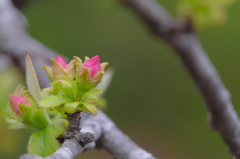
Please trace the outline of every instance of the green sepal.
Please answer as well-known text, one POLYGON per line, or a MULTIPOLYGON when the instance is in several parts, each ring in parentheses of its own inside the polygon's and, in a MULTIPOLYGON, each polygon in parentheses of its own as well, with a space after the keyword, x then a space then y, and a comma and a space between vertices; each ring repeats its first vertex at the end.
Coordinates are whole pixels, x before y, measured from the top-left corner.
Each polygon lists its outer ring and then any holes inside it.
POLYGON ((41 107, 46 107, 46 108, 58 106, 62 104, 64 104, 68 102, 72 102, 72 100, 64 97, 63 96, 59 96, 51 95, 41 100, 39 104, 41 107))
POLYGON ((67 73, 67 77, 73 79, 75 76, 75 64, 76 60, 74 59, 72 60, 71 60, 68 66, 67 73))
POLYGON ((41 67, 45 70, 49 80, 52 82, 54 81, 53 75, 52 68, 46 65, 44 65, 41 67))
POLYGON ((106 70, 105 69, 109 64, 110 63, 104 62, 100 64, 101 66, 102 71, 106 70))
POLYGON ((99 84, 97 83, 100 83, 103 77, 104 73, 103 71, 98 72, 98 74, 97 74, 92 78, 91 79, 90 74, 88 68, 84 67, 78 76, 76 76, 76 81, 79 88, 85 91, 85 92, 90 90, 94 88, 99 84))
POLYGON ((51 82, 53 82, 59 79, 63 79, 63 78, 67 77, 67 73, 62 67, 62 65, 61 67, 55 59, 51 59, 52 63, 52 69, 53 81, 51 82))
MULTIPOLYGON (((37 104, 33 98, 33 97, 30 96, 27 90, 23 90, 21 94, 22 94, 22 95, 30 104, 32 108, 37 109, 38 109, 38 105, 37 104)), ((26 89, 24 86, 23 89, 26 89)))
POLYGON ((34 113, 33 114, 31 118, 31 122, 38 127, 42 129, 47 127, 51 122, 51 121, 47 112, 45 108, 41 108, 34 113))
POLYGON ((81 103, 79 102, 72 102, 64 104, 63 109, 66 113, 70 113, 71 114, 77 111, 76 107, 77 109, 77 106, 81 103))
POLYGON ((82 65, 82 61, 79 57, 75 56, 74 56, 76 68, 76 78, 78 75, 79 77, 82 70, 81 69, 82 65))
POLYGON ((31 106, 26 105, 21 102, 19 105, 19 106, 21 113, 22 118, 24 123, 32 125, 31 124, 32 122, 31 123, 31 118, 34 113, 35 113, 36 109, 31 107, 31 106))
POLYGON ((57 140, 54 137, 49 131, 48 129, 42 129, 44 130, 34 132, 31 136, 28 145, 28 153, 31 155, 35 155, 39 156, 44 157, 48 156, 52 154, 59 148, 59 144, 57 140))
POLYGON ((69 124, 69 122, 65 119, 62 118, 61 115, 58 115, 56 116, 51 120, 52 122, 47 128, 54 137, 56 138, 65 133, 66 130, 69 124))

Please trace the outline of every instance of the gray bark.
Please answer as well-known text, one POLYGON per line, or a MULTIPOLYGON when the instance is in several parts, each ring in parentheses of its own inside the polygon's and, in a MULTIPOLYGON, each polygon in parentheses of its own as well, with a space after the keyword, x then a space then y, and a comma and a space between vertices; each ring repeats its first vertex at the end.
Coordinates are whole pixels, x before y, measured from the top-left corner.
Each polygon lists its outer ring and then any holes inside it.
POLYGON ((155 35, 164 39, 168 43, 175 49, 177 54, 181 58, 182 62, 193 79, 198 89, 201 93, 207 107, 209 111, 209 116, 210 124, 213 129, 218 130, 231 151, 235 155, 235 159, 240 159, 240 127, 239 120, 238 116, 233 108, 229 93, 222 82, 217 72, 197 38, 193 31, 189 22, 183 23, 179 23, 172 18, 161 6, 161 5, 154 0, 121 0, 132 10, 139 16, 152 31, 155 35))

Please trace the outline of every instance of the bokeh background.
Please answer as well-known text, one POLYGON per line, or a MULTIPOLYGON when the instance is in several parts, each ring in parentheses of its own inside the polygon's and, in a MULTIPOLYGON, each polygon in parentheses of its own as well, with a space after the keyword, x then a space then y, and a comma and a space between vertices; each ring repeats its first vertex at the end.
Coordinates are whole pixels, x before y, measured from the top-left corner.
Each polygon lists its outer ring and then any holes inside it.
MULTIPOLYGON (((158 158, 173 159, 211 159, 216 158, 223 159, 232 158, 219 134, 209 128, 207 121, 207 112, 201 97, 189 75, 182 66, 181 62, 171 47, 150 33, 148 28, 143 24, 133 12, 115 0, 35 0, 22 9, 29 22, 29 31, 31 35, 49 47, 70 58, 75 55, 82 57, 87 56, 91 57, 97 54, 101 56, 101 60, 109 62, 115 73, 112 83, 105 96, 108 101, 108 108, 104 111, 115 123, 139 145, 153 154, 158 158)), ((229 9, 227 21, 220 26, 212 26, 198 32, 199 39, 219 73, 223 81, 232 94, 232 99, 236 110, 240 112, 240 26, 240 3, 236 3, 229 9)), ((24 130, 8 130, 6 125, 1 119, 0 126, 0 159, 14 159, 26 152, 27 141, 31 132, 24 130)), ((12 91, 18 83, 22 81, 20 73, 15 68, 10 68, 1 72, 0 85, 0 109, 4 108, 6 101, 6 94, 12 91)), ((111 159, 112 157, 106 152, 100 149, 86 152, 78 158, 98 158, 111 159)), ((177 0, 158 0, 172 15, 176 16, 176 6, 177 0)))

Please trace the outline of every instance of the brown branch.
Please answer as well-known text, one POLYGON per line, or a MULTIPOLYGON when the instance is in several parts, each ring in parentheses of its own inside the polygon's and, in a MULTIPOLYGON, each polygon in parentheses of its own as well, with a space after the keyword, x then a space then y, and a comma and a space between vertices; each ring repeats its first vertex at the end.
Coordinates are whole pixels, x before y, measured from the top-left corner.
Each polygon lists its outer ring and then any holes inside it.
MULTIPOLYGON (((98 114, 95 118, 91 113, 82 113, 80 123, 81 127, 81 131, 77 137, 72 139, 66 139, 61 147, 54 154, 44 159, 73 159, 86 150, 90 149, 95 147, 95 141, 102 147, 107 149, 115 158, 120 159, 156 159, 152 155, 141 148, 130 139, 126 137, 126 135, 116 127, 114 123, 102 112, 101 113, 100 109, 98 114), (95 140, 88 144, 89 141, 92 141, 93 135, 95 140)), ((0 0, 0 47, 1 51, 8 55, 17 62, 15 64, 24 71, 24 58, 26 50, 28 50, 36 70, 41 87, 46 87, 50 84, 45 73, 41 68, 42 65, 48 65, 50 61, 49 58, 54 58, 58 54, 46 47, 36 40, 29 36, 26 30, 26 20, 24 16, 14 7, 11 1, 7 0, 0 0)), ((37 156, 23 155, 20 159, 43 159, 37 156)))
POLYGON ((123 0, 123 2, 131 8, 145 23, 153 32, 157 36, 164 39, 170 46, 174 48, 188 71, 196 84, 203 97, 205 101, 206 105, 210 112, 210 123, 212 127, 220 132, 224 140, 227 144, 231 152, 235 155, 236 159, 240 159, 240 130, 239 119, 236 113, 233 108, 230 98, 230 94, 224 86, 216 70, 209 59, 195 35, 191 30, 191 27, 189 27, 188 23, 182 24, 177 22, 173 20, 161 6, 161 5, 154 0, 123 0))

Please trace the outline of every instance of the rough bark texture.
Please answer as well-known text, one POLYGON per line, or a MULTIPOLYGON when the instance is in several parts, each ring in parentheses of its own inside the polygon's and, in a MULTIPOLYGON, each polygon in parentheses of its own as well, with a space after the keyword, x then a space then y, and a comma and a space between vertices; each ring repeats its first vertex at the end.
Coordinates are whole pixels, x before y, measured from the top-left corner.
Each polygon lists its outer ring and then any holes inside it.
POLYGON ((80 118, 81 120, 80 112, 76 112, 72 114, 67 114, 68 120, 69 120, 69 124, 68 129, 65 135, 64 135, 66 139, 76 138, 75 137, 78 132, 80 132, 80 118))
POLYGON ((157 36, 164 39, 170 46, 174 48, 182 61, 182 62, 190 74, 202 95, 205 101, 205 103, 210 113, 210 125, 216 130, 220 132, 224 140, 227 144, 230 150, 235 156, 236 159, 240 159, 240 128, 239 119, 236 113, 233 108, 231 101, 229 92, 227 90, 224 86, 216 70, 206 54, 188 23, 178 23, 170 17, 164 9, 154 0, 121 0, 132 9, 138 15, 153 32, 157 36))

